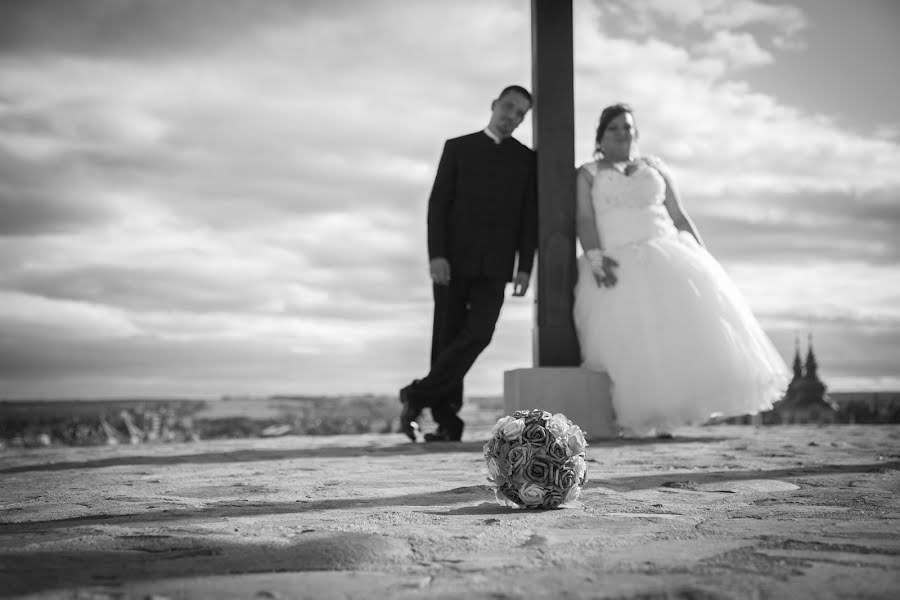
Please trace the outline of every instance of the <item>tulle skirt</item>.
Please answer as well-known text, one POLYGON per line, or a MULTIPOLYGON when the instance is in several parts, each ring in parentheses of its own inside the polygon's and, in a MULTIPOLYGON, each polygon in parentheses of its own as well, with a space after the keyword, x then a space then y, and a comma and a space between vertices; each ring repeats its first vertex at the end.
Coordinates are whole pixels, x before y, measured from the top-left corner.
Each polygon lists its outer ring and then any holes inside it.
POLYGON ((687 233, 680 232, 612 250, 609 254, 619 262, 617 284, 611 288, 597 286, 585 256, 578 260, 578 279, 575 291, 574 317, 584 367, 607 372, 611 378, 613 402, 620 428, 638 434, 707 420, 710 416, 755 413, 769 408, 783 393, 789 380, 787 366, 755 318, 742 295, 718 262, 687 233))

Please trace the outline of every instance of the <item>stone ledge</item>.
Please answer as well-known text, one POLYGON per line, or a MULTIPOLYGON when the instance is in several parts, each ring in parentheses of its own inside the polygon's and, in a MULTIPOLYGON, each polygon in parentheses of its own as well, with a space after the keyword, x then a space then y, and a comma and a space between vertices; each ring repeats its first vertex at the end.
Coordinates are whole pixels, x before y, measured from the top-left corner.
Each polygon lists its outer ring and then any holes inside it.
POLYGON ((555 413, 563 413, 586 432, 588 439, 605 439, 616 438, 618 431, 610 394, 611 381, 607 373, 593 371, 579 367, 539 367, 512 370, 504 372, 504 406, 507 415, 518 410, 538 408, 555 413))

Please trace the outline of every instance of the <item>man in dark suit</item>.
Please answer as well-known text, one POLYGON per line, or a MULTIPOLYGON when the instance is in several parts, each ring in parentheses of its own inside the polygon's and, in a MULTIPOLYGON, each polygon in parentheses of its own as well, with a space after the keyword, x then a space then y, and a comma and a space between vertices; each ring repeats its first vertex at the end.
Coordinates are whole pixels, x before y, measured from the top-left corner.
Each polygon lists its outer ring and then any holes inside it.
POLYGON ((430 407, 439 429, 424 436, 426 441, 460 441, 465 423, 456 415, 462 404, 464 377, 478 356, 489 345, 504 299, 506 283, 513 281, 513 296, 523 296, 528 289, 537 239, 537 211, 535 191, 535 153, 510 136, 532 106, 531 93, 519 86, 508 86, 491 104, 491 119, 484 130, 446 141, 437 171, 428 206, 428 248, 434 299, 434 316, 430 373, 401 389, 401 428, 411 440, 416 441, 417 419, 424 407, 430 407))

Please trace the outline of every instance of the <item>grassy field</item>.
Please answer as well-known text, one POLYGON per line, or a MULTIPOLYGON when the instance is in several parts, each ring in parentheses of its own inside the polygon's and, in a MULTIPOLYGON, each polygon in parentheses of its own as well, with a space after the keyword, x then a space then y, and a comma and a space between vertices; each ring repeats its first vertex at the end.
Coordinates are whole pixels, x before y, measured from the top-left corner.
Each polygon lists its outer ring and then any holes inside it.
MULTIPOLYGON (((363 395, 359 396, 317 396, 229 397, 217 400, 175 399, 120 399, 100 400, 0 401, 0 446, 33 447, 56 445, 81 445, 160 443, 194 441, 205 439, 267 437, 283 435, 321 435, 399 432, 399 402, 395 396, 363 395)), ((481 421, 489 421, 502 415, 502 398, 472 398, 467 400, 466 415, 481 421)), ((430 430, 432 425, 426 411, 423 421, 423 430, 430 430)))

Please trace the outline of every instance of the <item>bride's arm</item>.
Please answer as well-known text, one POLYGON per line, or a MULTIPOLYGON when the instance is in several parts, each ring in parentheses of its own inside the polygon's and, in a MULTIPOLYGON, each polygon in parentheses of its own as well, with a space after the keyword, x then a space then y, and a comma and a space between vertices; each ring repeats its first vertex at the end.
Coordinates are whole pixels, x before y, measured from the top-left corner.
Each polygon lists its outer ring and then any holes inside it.
POLYGON ((585 164, 578 169, 576 177, 576 233, 582 248, 585 252, 592 250, 602 250, 595 222, 595 217, 590 195, 592 177, 585 164))
POLYGON ((705 246, 694 223, 688 214, 681 205, 680 196, 674 184, 671 174, 661 160, 655 157, 647 161, 660 173, 666 184, 664 205, 668 212, 675 226, 678 230, 687 232, 693 236, 700 246, 705 246))
POLYGON ((576 177, 576 233, 579 241, 590 263, 597 285, 615 285, 617 279, 613 269, 619 264, 610 257, 604 255, 598 230, 596 224, 594 211, 591 199, 591 190, 593 179, 585 164, 578 169, 576 177))

